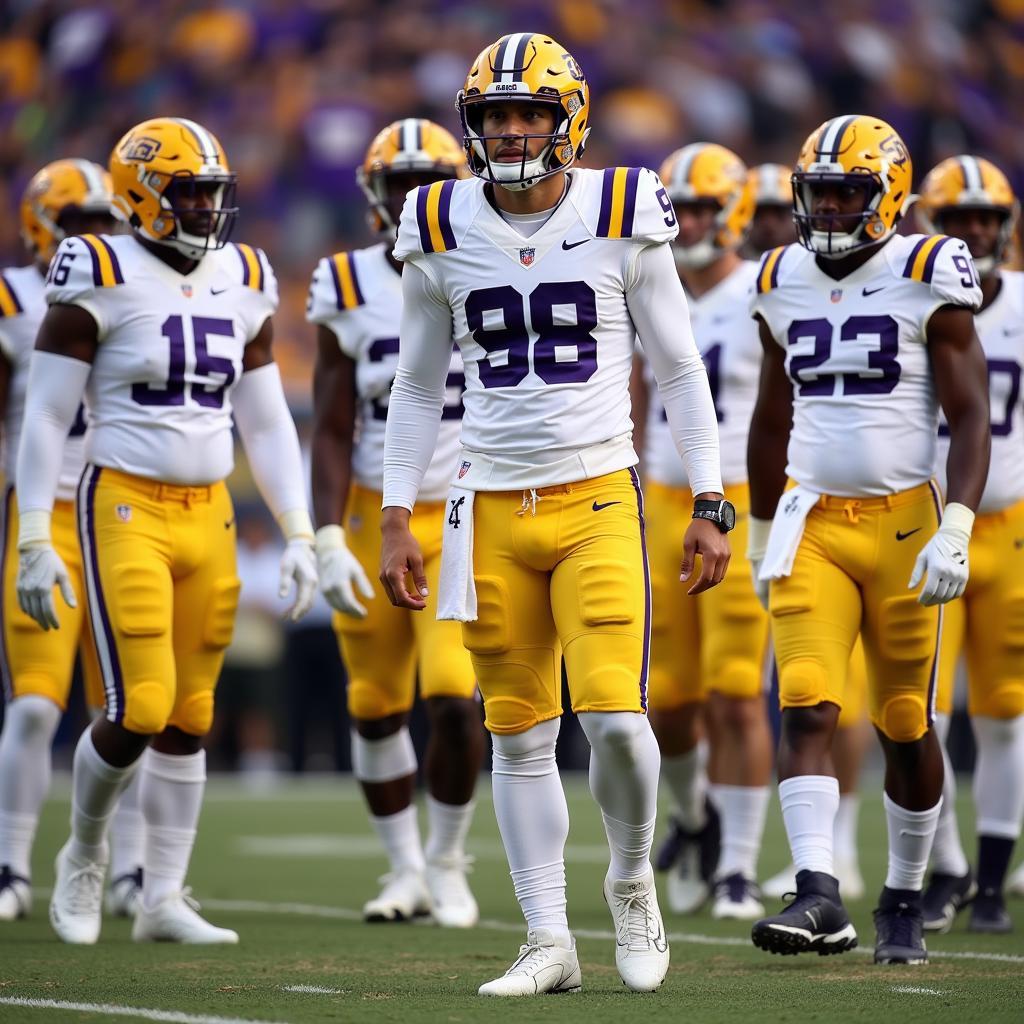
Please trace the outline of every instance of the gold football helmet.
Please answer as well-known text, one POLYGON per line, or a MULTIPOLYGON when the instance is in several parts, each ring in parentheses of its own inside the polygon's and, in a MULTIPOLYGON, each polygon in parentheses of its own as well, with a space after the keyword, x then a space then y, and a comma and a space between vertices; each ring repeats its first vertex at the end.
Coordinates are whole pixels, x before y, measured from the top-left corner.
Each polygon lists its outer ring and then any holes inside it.
POLYGON ((956 208, 970 208, 996 211, 1004 217, 996 245, 991 253, 973 260, 980 276, 988 276, 1003 261, 1019 215, 1019 203, 1008 180, 1001 170, 988 160, 970 155, 947 158, 930 171, 922 184, 917 203, 917 213, 925 229, 933 233, 946 232, 941 223, 945 213, 956 208))
POLYGON ((394 232, 397 228, 395 214, 388 207, 388 184, 390 179, 402 176, 421 176, 425 179, 436 180, 469 176, 462 148, 451 133, 432 121, 420 118, 407 118, 393 122, 380 132, 371 143, 361 166, 356 173, 357 182, 370 204, 373 226, 377 232, 394 232))
POLYGON ((908 204, 912 178, 912 162, 904 142, 892 127, 880 119, 865 115, 850 115, 831 118, 811 133, 802 148, 792 178, 795 219, 801 244, 824 257, 836 258, 881 241, 893 233, 908 204), (857 186, 866 189, 864 208, 856 214, 815 217, 812 212, 811 187, 814 182, 857 186), (830 221, 827 229, 815 228, 823 220, 830 221), (837 231, 830 226, 835 221, 843 225, 837 231))
POLYGON ((755 209, 762 206, 782 206, 791 209, 793 202, 793 195, 791 179, 792 171, 788 166, 771 163, 766 163, 751 168, 749 173, 754 194, 755 209))
POLYGON ((709 143, 694 143, 672 153, 663 163, 659 175, 673 204, 704 203, 714 204, 718 211, 708 232, 699 242, 688 246, 672 243, 678 266, 698 269, 707 266, 724 253, 735 249, 741 244, 750 225, 755 210, 753 188, 746 166, 735 153, 720 145, 709 143))
POLYGON ((525 190, 546 177, 567 169, 582 155, 589 132, 589 89, 579 65, 561 45, 543 33, 513 33, 502 37, 482 51, 475 60, 456 102, 463 128, 464 142, 470 171, 477 176, 511 190, 525 190), (549 135, 529 136, 525 138, 544 138, 548 142, 537 157, 528 160, 526 151, 520 164, 490 163, 485 142, 500 136, 484 136, 482 128, 484 107, 502 99, 552 104, 556 107, 554 131, 549 135))
POLYGON ((198 260, 209 250, 222 248, 227 242, 239 211, 234 204, 236 177, 229 169, 223 148, 213 134, 193 121, 182 118, 162 117, 144 121, 128 131, 114 147, 109 164, 113 184, 115 205, 123 214, 135 232, 151 241, 172 247, 191 259, 198 260), (181 198, 198 195, 203 189, 212 192, 212 207, 195 207, 179 205, 181 198))
POLYGON ((66 233, 61 223, 62 217, 73 209, 83 213, 114 215, 111 178, 107 171, 99 165, 83 159, 65 159, 50 163, 37 172, 24 191, 20 207, 21 233, 23 241, 40 264, 48 264, 66 233))

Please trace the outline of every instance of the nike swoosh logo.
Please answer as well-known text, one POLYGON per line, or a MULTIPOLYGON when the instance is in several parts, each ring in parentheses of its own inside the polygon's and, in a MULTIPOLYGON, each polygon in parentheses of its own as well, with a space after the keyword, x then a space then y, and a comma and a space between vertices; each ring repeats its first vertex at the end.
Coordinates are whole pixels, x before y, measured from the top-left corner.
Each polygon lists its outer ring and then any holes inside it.
POLYGON ((906 539, 919 531, 923 528, 916 528, 905 533, 898 530, 896 533, 896 541, 902 541, 906 539))
POLYGON ((226 530, 230 529, 234 524, 236 520, 233 516, 230 520, 224 522, 224 526, 226 530))
POLYGON ((874 289, 862 288, 862 295, 866 297, 876 293, 884 289, 886 286, 880 286, 874 289))
POLYGON ((571 243, 564 239, 562 243, 562 248, 564 251, 568 251, 577 247, 590 241, 589 237, 575 242, 571 243))
POLYGON ((621 504, 621 501, 612 501, 600 504, 595 500, 592 506, 592 510, 595 512, 602 510, 613 505, 621 504))
POLYGON ((224 293, 229 289, 225 288, 215 289, 211 287, 210 292, 211 295, 218 295, 224 293))

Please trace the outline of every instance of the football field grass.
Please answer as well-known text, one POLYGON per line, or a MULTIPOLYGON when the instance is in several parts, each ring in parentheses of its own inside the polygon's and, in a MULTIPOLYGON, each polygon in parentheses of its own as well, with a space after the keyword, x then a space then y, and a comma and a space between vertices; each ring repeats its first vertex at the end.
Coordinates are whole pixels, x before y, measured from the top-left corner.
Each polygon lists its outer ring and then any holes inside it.
MULTIPOLYGON (((760 1022, 889 1021, 1024 1021, 1024 900, 1011 904, 1018 932, 1008 937, 972 935, 961 918, 951 934, 928 940, 933 962, 923 967, 876 967, 871 961, 871 909, 884 873, 885 841, 877 781, 867 784, 860 833, 862 864, 871 896, 850 905, 862 948, 840 957, 774 958, 750 946, 748 923, 717 923, 707 914, 665 920, 672 943, 672 965, 666 984, 657 995, 627 993, 615 972, 613 937, 600 891, 607 856, 599 818, 582 778, 567 779, 572 825, 568 853, 570 922, 578 938, 584 985, 581 994, 513 1001, 487 1001, 475 996, 477 985, 503 972, 513 958, 524 933, 494 822, 487 777, 483 777, 469 851, 477 857, 472 882, 484 918, 478 930, 449 932, 429 925, 364 925, 358 911, 384 869, 355 788, 347 779, 290 780, 270 791, 250 792, 233 779, 211 780, 189 881, 211 921, 238 929, 242 943, 234 948, 132 945, 128 922, 107 920, 97 947, 60 945, 46 921, 47 887, 52 883, 52 857, 67 834, 67 781, 47 805, 35 852, 36 905, 29 921, 0 926, 0 1022, 149 1019, 187 1024, 236 1022, 379 1021, 409 1022, 526 1021, 760 1022)), ((764 878, 788 860, 777 804, 772 806, 761 865, 764 878)))

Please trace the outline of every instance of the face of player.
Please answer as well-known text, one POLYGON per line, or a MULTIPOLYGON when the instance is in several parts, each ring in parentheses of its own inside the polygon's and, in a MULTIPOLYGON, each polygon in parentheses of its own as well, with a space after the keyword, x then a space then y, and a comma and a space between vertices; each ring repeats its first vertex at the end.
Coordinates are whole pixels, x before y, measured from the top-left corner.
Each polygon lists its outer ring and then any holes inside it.
POLYGON ((756 208, 749 235, 749 247, 759 253, 795 242, 797 238, 791 207, 772 204, 760 206, 756 208))
POLYGON ((86 234, 110 234, 116 231, 119 223, 115 217, 108 212, 97 210, 83 210, 77 207, 69 207, 60 214, 57 221, 58 225, 66 235, 75 236, 86 234))
POLYGON ((817 231, 839 233, 848 233, 856 229, 860 223, 860 216, 866 208, 869 197, 869 187, 856 182, 842 181, 811 181, 809 185, 813 229, 817 231))
POLYGON ((210 235, 214 228, 215 217, 213 212, 220 207, 222 186, 219 182, 199 181, 189 178, 177 182, 169 189, 167 197, 175 211, 182 230, 189 234, 201 237, 210 235))
POLYGON ((537 158, 549 143, 549 137, 555 128, 555 111, 553 105, 513 100, 506 100, 486 105, 482 116, 481 133, 485 138, 484 144, 490 161, 495 164, 518 164, 537 158))
POLYGON ((688 248, 702 241, 713 227, 714 220, 720 209, 717 203, 709 201, 688 203, 679 203, 674 206, 679 228, 676 244, 681 247, 688 248))
POLYGON ((941 220, 941 231, 966 242, 973 258, 979 259, 992 255, 996 249, 1005 214, 999 210, 979 208, 953 208, 942 213, 941 220))
POLYGON ((388 173, 385 182, 385 205, 391 217, 393 224, 398 225, 406 196, 411 189, 430 184, 441 179, 440 175, 425 170, 415 172, 406 172, 388 173))

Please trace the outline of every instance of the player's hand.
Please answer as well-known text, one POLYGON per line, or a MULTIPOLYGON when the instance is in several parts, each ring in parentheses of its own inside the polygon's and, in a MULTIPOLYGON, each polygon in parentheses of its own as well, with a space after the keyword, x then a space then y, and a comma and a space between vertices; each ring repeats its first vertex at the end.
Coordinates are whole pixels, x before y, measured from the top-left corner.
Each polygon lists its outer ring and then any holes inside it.
POLYGON ((963 593, 969 576, 968 549, 975 516, 973 511, 962 504, 951 502, 945 507, 938 531, 933 535, 918 556, 907 589, 914 589, 924 578, 924 585, 918 597, 920 604, 928 606, 942 604, 960 597, 963 593))
POLYGON ((396 606, 417 610, 425 609, 428 589, 420 547, 408 526, 410 515, 407 510, 397 507, 388 507, 383 512, 381 566, 379 578, 391 603, 396 606), (413 590, 407 587, 409 574, 412 578, 413 590))
POLYGON ((282 555, 280 565, 279 596, 285 598, 295 584, 296 598, 284 616, 290 621, 295 622, 302 618, 311 608, 315 598, 318 583, 317 562, 313 544, 307 537, 297 536, 288 541, 282 555))
POLYGON ((25 547, 19 551, 19 561, 16 584, 18 599, 21 609, 45 630, 60 629, 53 596, 54 587, 58 586, 65 603, 72 608, 77 607, 77 602, 66 567, 51 544, 25 547))
POLYGON ((762 559, 750 562, 755 595, 766 612, 769 608, 769 601, 770 581, 758 579, 762 562, 762 559))
POLYGON ((721 582, 725 575, 731 556, 727 535, 721 532, 715 524, 705 519, 693 519, 684 536, 683 553, 680 575, 680 582, 686 582, 690 580, 695 568, 696 556, 701 557, 701 571, 696 583, 687 590, 688 595, 696 595, 706 591, 721 582))
POLYGON ((373 599, 374 591, 360 563, 347 547, 343 528, 335 524, 322 527, 316 532, 316 550, 321 590, 330 606, 341 613, 358 618, 366 618, 366 608, 360 603, 355 594, 356 588, 364 599, 373 599))

